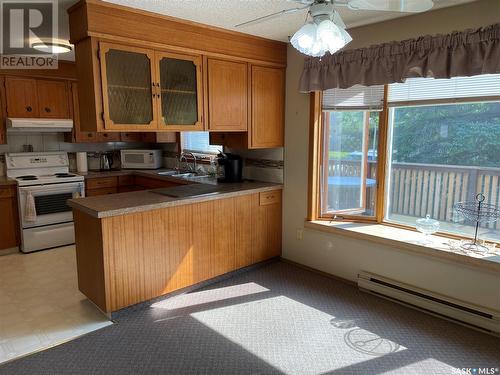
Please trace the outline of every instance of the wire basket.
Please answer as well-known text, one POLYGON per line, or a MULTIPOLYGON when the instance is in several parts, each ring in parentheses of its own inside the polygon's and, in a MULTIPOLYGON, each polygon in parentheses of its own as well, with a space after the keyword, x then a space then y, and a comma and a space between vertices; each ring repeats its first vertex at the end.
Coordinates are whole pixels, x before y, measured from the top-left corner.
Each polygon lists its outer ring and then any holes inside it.
POLYGON ((471 251, 480 250, 489 250, 485 247, 477 243, 477 238, 479 226, 480 223, 489 223, 497 221, 500 217, 500 207, 492 204, 484 203, 485 199, 485 195, 481 193, 476 195, 475 201, 463 202, 459 202, 454 205, 454 209, 467 220, 476 222, 474 241, 469 243, 464 243, 461 247, 466 250, 473 250, 471 251))

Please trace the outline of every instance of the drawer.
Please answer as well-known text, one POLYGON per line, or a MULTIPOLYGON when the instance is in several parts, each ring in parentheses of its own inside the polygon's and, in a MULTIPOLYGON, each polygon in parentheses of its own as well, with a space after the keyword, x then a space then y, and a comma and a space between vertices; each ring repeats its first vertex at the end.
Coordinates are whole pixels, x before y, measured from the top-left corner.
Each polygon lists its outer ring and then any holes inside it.
POLYGON ((278 203, 281 201, 281 191, 279 190, 275 190, 277 191, 261 192, 259 195, 259 205, 267 205, 271 204, 278 203))
POLYGON ((6 187, 0 187, 0 198, 6 198, 15 197, 15 188, 8 186, 6 187))
POLYGON ((118 191, 117 187, 109 187, 107 188, 103 188, 91 189, 86 191, 86 196, 89 197, 102 195, 113 194, 117 193, 118 191))
POLYGON ((108 188, 117 186, 117 177, 101 177, 99 178, 93 178, 85 180, 86 188, 89 189, 108 188))
POLYGON ((121 175, 123 176, 118 176, 118 186, 127 186, 134 185, 135 183, 135 176, 131 175, 121 175))

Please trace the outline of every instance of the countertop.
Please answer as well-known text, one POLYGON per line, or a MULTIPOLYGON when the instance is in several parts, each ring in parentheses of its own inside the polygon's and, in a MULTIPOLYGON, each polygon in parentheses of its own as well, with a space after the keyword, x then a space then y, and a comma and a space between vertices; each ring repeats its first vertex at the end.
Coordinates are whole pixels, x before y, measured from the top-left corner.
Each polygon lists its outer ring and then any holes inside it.
POLYGON ((15 185, 17 184, 16 180, 9 178, 5 176, 0 176, 0 186, 4 186, 15 185))
MULTIPOLYGON (((252 181, 246 181, 239 183, 225 183, 217 182, 217 178, 202 178, 203 184, 208 184, 217 187, 216 191, 207 194, 178 198, 162 195, 154 192, 166 189, 165 188, 105 195, 74 199, 69 200, 68 203, 72 208, 80 210, 96 218, 102 218, 140 212, 205 201, 220 199, 273 190, 282 189, 282 184, 252 181)), ((156 176, 160 178, 182 183, 184 182, 180 179, 167 176, 156 176)), ((104 174, 110 176, 114 173, 120 173, 121 171, 111 171, 107 172, 95 172, 104 178, 104 174)), ((146 173, 152 177, 154 173, 145 171, 133 171, 140 174, 146 173)), ((198 180, 187 181, 183 183, 200 183, 202 182, 198 180)))

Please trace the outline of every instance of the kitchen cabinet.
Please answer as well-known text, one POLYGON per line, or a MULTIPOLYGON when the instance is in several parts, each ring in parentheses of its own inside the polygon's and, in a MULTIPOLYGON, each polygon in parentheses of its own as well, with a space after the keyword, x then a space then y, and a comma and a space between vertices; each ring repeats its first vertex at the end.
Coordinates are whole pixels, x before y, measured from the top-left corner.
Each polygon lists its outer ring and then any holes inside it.
POLYGON ((226 197, 194 203, 108 217, 97 218, 74 206, 75 231, 79 289, 102 310, 109 313, 207 280, 222 274, 281 255, 281 188, 270 191, 252 192, 234 197, 226 197), (269 201, 273 203, 260 204, 269 201))
POLYGON ((8 117, 17 118, 36 118, 39 116, 38 109, 38 103, 36 85, 36 81, 30 78, 6 77, 5 80, 5 84, 7 104, 7 113, 8 117))
POLYGON ((0 250, 19 246, 19 226, 18 211, 16 190, 16 186, 12 185, 13 186, 0 186, 0 223, 3 223, 0 227, 0 250))
MULTIPOLYGON (((157 14, 137 11, 126 7, 89 0, 81 0, 68 10, 70 21, 70 39, 75 48, 81 106, 87 110, 82 112, 83 131, 139 131, 150 132, 202 130, 217 132, 241 132, 246 133, 251 131, 251 69, 252 65, 277 69, 280 79, 286 64, 286 43, 259 38, 178 19, 169 19, 157 14)), ((281 141, 273 140, 271 135, 261 131, 253 144, 247 147, 272 147, 281 141)), ((279 117, 274 115, 263 127, 279 117)), ((258 93, 262 88, 254 86, 254 94, 258 93)), ((265 115, 266 111, 258 109, 256 113, 265 115)), ((271 77, 271 87, 277 79, 271 77)), ((263 73, 255 70, 256 76, 263 73)))
POLYGON ((36 80, 36 91, 38 102, 38 112, 40 118, 50 118, 65 119, 70 118, 68 87, 68 83, 66 81, 44 80, 36 80))
POLYGON ((260 148, 283 147, 284 123, 285 72, 282 68, 277 68, 253 65, 251 68, 251 126, 249 136, 250 140, 249 144, 250 148, 260 148))
POLYGON ((103 98, 103 108, 104 128, 111 130, 203 130, 202 111, 201 56, 196 56, 176 54, 110 43, 100 43, 101 69, 101 75, 103 98))
POLYGON ((209 131, 247 131, 248 125, 248 64, 244 62, 231 61, 209 58, 207 60, 207 86, 208 128, 209 131))
POLYGON ((228 132, 210 133, 210 143, 213 144, 223 145, 231 148, 240 149, 246 148, 251 149, 283 147, 284 143, 284 127, 285 73, 283 69, 274 67, 252 65, 250 69, 250 123, 248 132, 240 132, 230 133, 228 132))
POLYGON ((154 67, 154 50, 109 43, 101 43, 99 52, 101 65, 101 72, 103 103, 103 115, 105 128, 111 130, 139 130, 156 129, 158 124, 157 117, 155 113, 157 97, 156 78, 154 67))
POLYGON ((67 82, 62 80, 50 80, 29 78, 13 77, 7 76, 5 80, 7 103, 7 111, 8 117, 19 118, 51 118, 66 119, 70 117, 68 89, 67 82))
POLYGON ((204 130, 202 114, 203 112, 202 91, 201 56, 197 56, 185 55, 156 51, 156 67, 157 75, 156 79, 157 99, 157 103, 159 123, 158 130, 184 131, 204 130))

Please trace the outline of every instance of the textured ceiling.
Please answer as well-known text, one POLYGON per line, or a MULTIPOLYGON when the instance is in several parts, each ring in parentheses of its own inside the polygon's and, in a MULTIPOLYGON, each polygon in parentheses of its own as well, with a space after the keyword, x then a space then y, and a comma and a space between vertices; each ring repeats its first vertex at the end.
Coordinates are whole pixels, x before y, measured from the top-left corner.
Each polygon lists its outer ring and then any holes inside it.
MULTIPOLYGON (((286 41, 304 22, 308 10, 301 11, 293 14, 284 15, 258 24, 250 25, 236 29, 234 25, 285 9, 294 8, 302 4, 288 0, 106 0, 112 3, 123 5, 211 25, 277 40, 286 41)), ((349 28, 403 16, 409 13, 403 13, 362 11, 353 11, 343 7, 337 7, 338 11, 349 28)), ((435 4, 434 9, 469 2, 473 0, 434 0, 435 4)))
MULTIPOLYGON (((106 0, 109 2, 171 16, 238 31, 275 40, 286 41, 304 23, 307 13, 306 9, 296 13, 285 15, 256 24, 235 28, 234 25, 285 9, 295 8, 302 5, 291 0, 106 0)), ((408 13, 357 11, 350 10, 344 7, 337 8, 348 28, 374 23, 407 15, 408 13)), ((60 38, 68 40, 69 36, 68 18, 66 10, 77 1, 73 0, 59 0, 60 38)), ((434 9, 468 3, 476 0, 434 0, 435 4, 434 9)), ((72 53, 61 55, 61 58, 71 60, 73 59, 72 53)))

